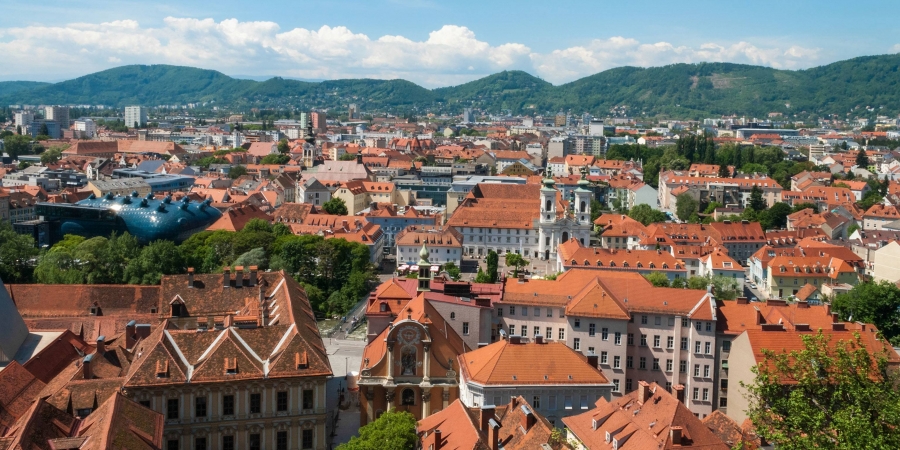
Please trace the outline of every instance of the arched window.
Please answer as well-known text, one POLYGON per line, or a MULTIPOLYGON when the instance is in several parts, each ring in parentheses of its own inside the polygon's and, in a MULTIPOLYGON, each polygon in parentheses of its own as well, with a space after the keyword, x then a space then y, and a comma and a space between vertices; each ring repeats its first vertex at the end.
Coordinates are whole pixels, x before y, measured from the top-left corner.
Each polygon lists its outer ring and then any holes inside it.
POLYGON ((455 320, 455 312, 451 312, 450 314, 450 318, 451 320, 455 320))
POLYGON ((586 210, 586 203, 585 201, 581 201, 580 206, 580 212, 585 212, 586 210))
POLYGON ((404 389, 402 393, 401 401, 403 406, 415 406, 415 394, 414 390, 410 389, 404 389))
POLYGON ((402 368, 401 375, 406 376, 415 376, 416 374, 417 363, 416 352, 416 346, 408 345, 403 347, 401 355, 401 366, 402 368))
POLYGON ((655 268, 655 263, 651 262, 649 265, 650 268, 655 268))
POLYGON ((552 206, 552 200, 547 199, 546 204, 545 211, 550 211, 552 206))
POLYGON ((642 268, 643 266, 644 265, 640 262, 638 262, 637 265, 638 268, 642 268))
POLYGON ((387 304, 384 302, 383 301, 380 305, 380 312, 386 312, 387 310, 387 304))
POLYGON ((589 265, 589 261, 588 260, 584 260, 584 265, 587 266, 589 265))
POLYGON ((603 266, 603 265, 602 261, 598 260, 597 259, 596 264, 598 267, 603 266))
POLYGON ((629 265, 627 261, 623 262, 623 267, 629 267, 629 265))

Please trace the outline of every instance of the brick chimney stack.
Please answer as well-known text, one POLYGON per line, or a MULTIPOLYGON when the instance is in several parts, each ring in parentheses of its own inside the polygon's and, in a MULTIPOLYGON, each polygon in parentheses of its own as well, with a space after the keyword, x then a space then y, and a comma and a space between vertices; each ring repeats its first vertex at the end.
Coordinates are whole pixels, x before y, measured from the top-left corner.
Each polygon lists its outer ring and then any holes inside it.
POLYGON ((83 360, 82 366, 83 374, 83 378, 87 380, 93 378, 92 365, 91 367, 93 357, 93 353, 85 356, 83 360))
POLYGON ((96 350, 97 354, 101 355, 105 354, 106 350, 105 345, 105 336, 99 336, 96 341, 96 350))
POLYGON ((676 397, 676 398, 680 403, 684 404, 685 400, 685 386, 681 384, 680 384, 673 387, 674 393, 676 397))
POLYGON ((194 276, 195 270, 192 266, 187 269, 188 279, 188 288, 194 288, 194 276))
POLYGON ((489 427, 489 421, 495 417, 495 405, 483 405, 480 410, 480 414, 479 427, 482 432, 488 433, 489 427))
POLYGON ((256 284, 258 275, 257 276, 258 270, 258 266, 253 265, 255 266, 249 266, 249 286, 253 288, 256 284))
POLYGON ((131 351, 136 341, 136 320, 132 320, 127 323, 125 330, 126 349, 131 351))
POLYGON ((500 424, 493 419, 490 419, 488 423, 489 423, 488 436, 489 445, 491 450, 499 450, 499 434, 500 424))
POLYGON ((439 429, 435 429, 432 434, 433 434, 434 443, 433 446, 433 450, 440 450, 442 445, 442 433, 439 429))
POLYGON ((524 404, 519 407, 522 409, 523 415, 521 426, 525 430, 526 434, 535 423, 536 419, 534 413, 529 409, 527 405, 524 404))
POLYGON ((650 398, 651 394, 649 383, 645 381, 641 380, 639 382, 637 399, 640 405, 646 402, 650 398))
POLYGON ((230 286, 230 268, 226 266, 223 270, 223 288, 231 287, 230 286))
POLYGON ((235 269, 235 286, 238 287, 242 287, 244 283, 243 274, 244 267, 242 266, 236 266, 235 269))

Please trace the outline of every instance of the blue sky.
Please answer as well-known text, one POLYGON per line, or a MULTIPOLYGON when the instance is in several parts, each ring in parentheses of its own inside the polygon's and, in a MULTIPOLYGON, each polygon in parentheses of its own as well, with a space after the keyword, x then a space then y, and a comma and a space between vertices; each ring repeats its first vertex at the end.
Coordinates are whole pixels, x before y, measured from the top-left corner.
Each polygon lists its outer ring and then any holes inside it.
POLYGON ((893 53, 900 50, 900 23, 896 19, 897 2, 883 1, 760 1, 750 4, 704 1, 676 3, 659 1, 453 1, 418 0, 276 1, 129 1, 93 0, 88 8, 81 2, 46 0, 35 5, 21 2, 0 6, 0 79, 61 80, 124 64, 166 63, 215 69, 231 75, 265 76, 272 75, 314 79, 367 77, 380 78, 404 78, 428 87, 458 84, 505 69, 522 69, 557 84, 623 65, 652 66, 681 62, 726 61, 797 70, 862 55, 893 53))

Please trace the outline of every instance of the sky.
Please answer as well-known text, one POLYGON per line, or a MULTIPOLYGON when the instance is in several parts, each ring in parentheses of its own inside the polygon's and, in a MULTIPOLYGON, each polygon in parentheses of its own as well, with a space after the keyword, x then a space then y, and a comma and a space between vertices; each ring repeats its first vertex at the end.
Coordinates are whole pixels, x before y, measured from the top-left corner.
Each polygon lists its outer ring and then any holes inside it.
POLYGON ((532 1, 343 0, 325 1, 269 0, 170 1, 94 0, 87 2, 44 0, 37 2, 5 2, 0 7, 0 80, 60 81, 127 64, 174 64, 218 70, 228 75, 257 78, 275 76, 308 79, 373 78, 385 79, 402 78, 430 88, 460 84, 504 70, 523 70, 552 83, 561 84, 611 68, 623 66, 658 66, 683 62, 734 62, 798 70, 859 56, 900 52, 900 21, 896 20, 896 1, 760 0, 752 3, 712 1, 532 1))

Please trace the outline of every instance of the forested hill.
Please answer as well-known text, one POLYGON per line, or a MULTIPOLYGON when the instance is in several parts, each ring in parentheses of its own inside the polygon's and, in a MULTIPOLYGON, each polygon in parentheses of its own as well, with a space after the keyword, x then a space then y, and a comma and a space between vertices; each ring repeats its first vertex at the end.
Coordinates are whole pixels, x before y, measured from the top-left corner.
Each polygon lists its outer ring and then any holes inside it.
POLYGON ((506 71, 457 86, 430 90, 404 80, 355 79, 311 82, 274 78, 262 82, 232 78, 217 71, 166 65, 136 65, 119 67, 58 83, 0 82, 0 104, 101 104, 120 107, 131 104, 150 106, 210 102, 220 106, 248 106, 346 109, 348 103, 356 103, 361 110, 428 111, 459 113, 465 107, 483 108, 487 111, 542 114, 567 111, 605 116, 612 107, 623 107, 630 116, 706 117, 727 114, 762 116, 772 112, 801 116, 835 114, 842 116, 895 115, 900 112, 900 55, 882 55, 855 58, 805 70, 789 71, 757 66, 726 63, 679 64, 650 68, 620 67, 557 86, 521 71, 506 71))

